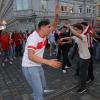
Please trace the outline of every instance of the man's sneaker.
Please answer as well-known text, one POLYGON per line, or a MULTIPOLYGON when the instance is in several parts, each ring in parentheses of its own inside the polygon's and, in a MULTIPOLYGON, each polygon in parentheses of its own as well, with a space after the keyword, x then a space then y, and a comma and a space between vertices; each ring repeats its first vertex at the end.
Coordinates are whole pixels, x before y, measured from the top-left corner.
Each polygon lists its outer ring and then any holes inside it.
POLYGON ((88 83, 86 84, 90 83, 94 81, 94 78, 90 79, 87 79, 86 83, 88 83))
POLYGON ((62 70, 63 73, 66 73, 66 70, 62 70))
POLYGON ((76 91, 79 93, 83 93, 88 89, 84 88, 80 88, 76 91))
POLYGON ((65 66, 65 69, 67 69, 71 67, 65 66))
POLYGON ((49 93, 54 92, 54 90, 44 90, 44 93, 49 93))
POLYGON ((12 65, 13 64, 10 60, 9 63, 10 64, 12 65))
POLYGON ((88 84, 92 82, 91 79, 90 79, 85 82, 88 84))

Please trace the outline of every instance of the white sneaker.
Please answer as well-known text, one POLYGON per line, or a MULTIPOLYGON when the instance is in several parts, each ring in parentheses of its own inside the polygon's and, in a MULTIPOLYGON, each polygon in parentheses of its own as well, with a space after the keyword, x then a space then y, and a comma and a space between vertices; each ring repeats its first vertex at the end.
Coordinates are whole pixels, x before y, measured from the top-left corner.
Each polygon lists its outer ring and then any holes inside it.
POLYGON ((11 60, 10 62, 9 60, 9 64, 12 64, 11 60))
POLYGON ((62 70, 63 73, 66 73, 66 70, 62 70))
POLYGON ((54 92, 54 90, 44 90, 44 93, 47 93, 54 92))
POLYGON ((71 67, 65 66, 66 70, 67 69, 71 67))

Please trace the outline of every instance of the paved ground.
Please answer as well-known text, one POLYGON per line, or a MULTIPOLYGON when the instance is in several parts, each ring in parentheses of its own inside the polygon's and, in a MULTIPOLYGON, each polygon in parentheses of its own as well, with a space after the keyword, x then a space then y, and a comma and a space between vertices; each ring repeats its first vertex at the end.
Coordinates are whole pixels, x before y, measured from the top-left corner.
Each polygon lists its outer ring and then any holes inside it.
MULTIPOLYGON (((100 69, 100 65, 99 61, 97 64, 95 61, 94 65, 95 69, 94 71, 95 75, 95 81, 89 85, 91 86, 89 87, 87 92, 81 95, 76 93, 76 88, 73 87, 76 87, 78 83, 78 79, 76 79, 74 75, 75 71, 76 61, 77 63, 77 57, 72 61, 73 65, 70 69, 69 68, 66 74, 63 74, 61 71, 61 69, 54 69, 47 66, 43 65, 44 71, 45 69, 45 74, 47 82, 48 88, 56 90, 54 91, 56 92, 46 95, 45 94, 45 99, 48 100, 100 100, 100 69)), ((8 64, 7 63, 5 67, 2 67, 1 64, 2 60, 0 60, 0 100, 32 100, 31 94, 32 92, 30 88, 25 80, 25 79, 22 74, 21 69, 21 58, 17 58, 13 63, 13 65, 8 64)), ((48 56, 48 52, 45 52, 45 57, 47 58, 51 58, 48 56)))

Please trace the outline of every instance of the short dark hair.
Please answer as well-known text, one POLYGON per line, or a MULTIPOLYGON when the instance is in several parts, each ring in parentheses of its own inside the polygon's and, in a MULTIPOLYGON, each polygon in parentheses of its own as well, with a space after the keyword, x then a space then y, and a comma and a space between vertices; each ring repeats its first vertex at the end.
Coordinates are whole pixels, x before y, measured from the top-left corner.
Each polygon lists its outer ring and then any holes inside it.
POLYGON ((49 19, 43 19, 39 22, 38 27, 39 29, 41 26, 45 26, 49 24, 50 24, 50 23, 49 19))
POLYGON ((88 23, 86 22, 82 22, 79 24, 86 26, 88 26, 88 23))
POLYGON ((73 26, 77 28, 78 28, 78 29, 83 31, 83 28, 81 24, 74 24, 73 26))

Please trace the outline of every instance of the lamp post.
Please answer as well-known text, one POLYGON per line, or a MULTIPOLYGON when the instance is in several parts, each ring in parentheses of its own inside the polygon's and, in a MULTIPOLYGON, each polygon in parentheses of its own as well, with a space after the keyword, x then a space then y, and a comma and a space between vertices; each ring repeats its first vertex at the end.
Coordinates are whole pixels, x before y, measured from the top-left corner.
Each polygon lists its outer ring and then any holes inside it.
POLYGON ((34 15, 33 16, 34 27, 36 30, 36 21, 37 15, 36 14, 34 15))
POLYGON ((93 7, 93 11, 92 16, 93 25, 95 25, 96 21, 96 5, 94 1, 95 0, 92 0, 93 7))
POLYGON ((86 18, 86 0, 84 0, 84 4, 82 5, 84 5, 84 9, 83 13, 84 15, 83 16, 85 20, 86 18))

